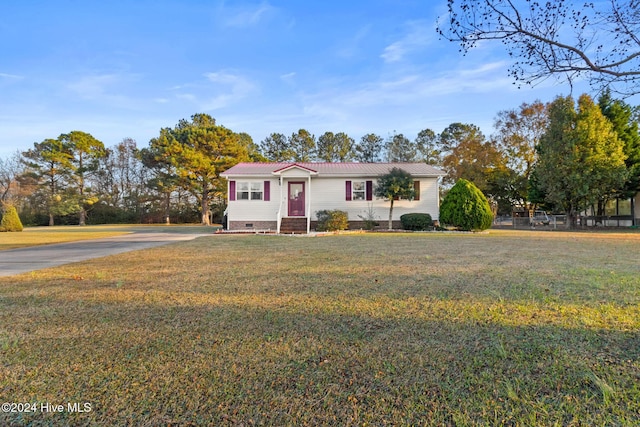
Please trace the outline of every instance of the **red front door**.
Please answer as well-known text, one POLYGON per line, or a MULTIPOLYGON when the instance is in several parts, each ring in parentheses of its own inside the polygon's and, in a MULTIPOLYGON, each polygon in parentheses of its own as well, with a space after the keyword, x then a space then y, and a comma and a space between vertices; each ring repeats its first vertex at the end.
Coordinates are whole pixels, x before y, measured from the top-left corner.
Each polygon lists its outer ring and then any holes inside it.
POLYGON ((288 185, 288 216, 305 216, 305 182, 289 182, 288 185))

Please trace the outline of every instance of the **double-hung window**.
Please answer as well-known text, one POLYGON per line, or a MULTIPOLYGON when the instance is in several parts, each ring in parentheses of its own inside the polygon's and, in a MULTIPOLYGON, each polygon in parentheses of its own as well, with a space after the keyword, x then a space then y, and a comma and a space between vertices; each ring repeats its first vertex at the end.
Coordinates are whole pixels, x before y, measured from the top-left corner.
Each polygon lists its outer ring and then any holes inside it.
POLYGON ((263 191, 262 182, 247 182, 239 181, 236 185, 236 200, 263 200, 263 191))
POLYGON ((349 201, 353 200, 360 201, 364 200, 369 201, 373 200, 373 181, 353 181, 349 180, 345 182, 345 200, 349 201))
POLYGON ((241 181, 229 180, 229 201, 244 200, 255 200, 270 201, 270 180, 260 181, 241 181))
POLYGON ((353 181, 352 184, 352 200, 365 200, 366 196, 366 185, 365 181, 353 181))

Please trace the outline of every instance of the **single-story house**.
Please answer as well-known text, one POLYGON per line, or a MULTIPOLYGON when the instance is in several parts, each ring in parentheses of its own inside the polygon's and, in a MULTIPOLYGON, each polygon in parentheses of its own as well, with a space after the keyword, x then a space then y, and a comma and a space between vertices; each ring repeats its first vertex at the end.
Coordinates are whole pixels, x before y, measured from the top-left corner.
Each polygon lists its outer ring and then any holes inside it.
POLYGON ((232 230, 270 230, 278 233, 307 232, 315 228, 317 223, 316 212, 322 210, 341 210, 347 212, 350 229, 359 229, 370 216, 381 223, 388 221, 389 201, 374 197, 374 187, 378 178, 394 168, 400 168, 412 175, 416 192, 415 200, 394 200, 393 218, 395 228, 400 226, 400 215, 407 213, 428 213, 437 221, 439 213, 439 182, 445 172, 424 163, 357 163, 276 162, 272 163, 239 163, 221 174, 228 182, 227 229, 232 230))

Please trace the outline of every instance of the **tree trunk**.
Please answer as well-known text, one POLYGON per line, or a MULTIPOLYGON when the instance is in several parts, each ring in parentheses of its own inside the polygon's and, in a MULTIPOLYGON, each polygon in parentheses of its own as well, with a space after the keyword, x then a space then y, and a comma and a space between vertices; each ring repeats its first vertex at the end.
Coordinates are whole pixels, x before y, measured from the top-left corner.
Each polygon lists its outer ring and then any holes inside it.
POLYGON ((201 206, 202 220, 201 224, 203 225, 210 226, 211 224, 210 220, 209 197, 209 191, 206 182, 203 186, 204 188, 202 194, 201 206))
POLYGON ((165 196, 166 196, 165 201, 165 213, 164 215, 165 219, 165 223, 166 225, 170 225, 170 201, 171 193, 166 191, 165 196))
POLYGON ((577 228, 577 213, 573 206, 572 204, 567 214, 567 224, 566 228, 569 229, 573 230, 577 228))
POLYGON ((394 201, 392 197, 390 206, 388 222, 388 230, 392 230, 392 217, 393 207, 394 201))
POLYGON ((86 224, 86 210, 83 208, 81 208, 79 215, 79 225, 81 226, 85 226, 86 224))
POLYGON ((54 215, 51 213, 49 213, 49 226, 54 226, 54 215))

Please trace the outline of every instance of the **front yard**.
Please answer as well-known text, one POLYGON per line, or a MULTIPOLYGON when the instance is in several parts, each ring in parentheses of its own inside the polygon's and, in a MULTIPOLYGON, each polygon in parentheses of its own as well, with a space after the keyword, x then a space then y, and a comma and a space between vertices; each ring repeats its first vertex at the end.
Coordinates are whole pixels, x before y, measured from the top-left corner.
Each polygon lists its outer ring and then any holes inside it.
POLYGON ((636 425, 640 415, 640 266, 637 261, 640 234, 607 234, 491 231, 487 234, 364 234, 308 238, 277 236, 217 236, 0 279, 0 402, 30 403, 37 410, 0 412, 0 425, 402 425, 636 425), (63 406, 64 411, 51 413, 49 404, 63 406))

